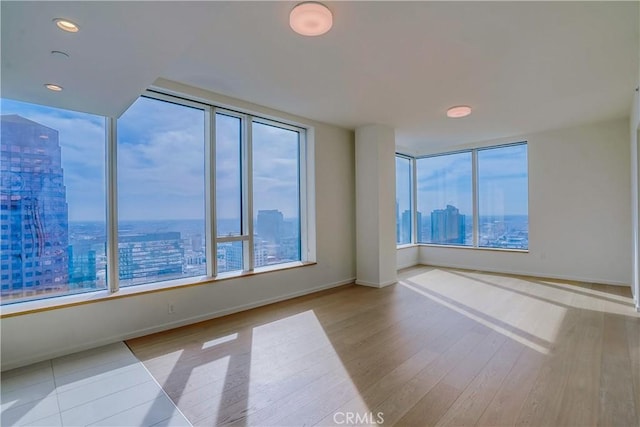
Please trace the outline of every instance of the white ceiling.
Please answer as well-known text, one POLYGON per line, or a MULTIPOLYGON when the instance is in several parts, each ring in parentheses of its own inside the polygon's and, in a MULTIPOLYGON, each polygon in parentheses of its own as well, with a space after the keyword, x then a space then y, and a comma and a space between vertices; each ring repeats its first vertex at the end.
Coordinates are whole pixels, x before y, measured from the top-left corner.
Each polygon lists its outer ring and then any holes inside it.
POLYGON ((574 125, 589 121, 628 116, 639 73, 639 14, 637 2, 327 2, 334 15, 334 28, 324 36, 311 39, 294 34, 288 26, 288 14, 295 2, 53 2, 31 3, 2 1, 2 96, 110 115, 118 115, 155 79, 161 77, 321 121, 351 128, 375 122, 395 127, 398 145, 422 152, 449 146, 574 125), (82 28, 79 34, 63 34, 50 21, 59 16, 75 19, 82 28), (445 118, 445 109, 456 104, 470 104, 475 110, 469 118, 454 120, 445 118), (48 93, 41 84, 59 80, 66 90, 59 94, 48 93), (70 60, 56 60, 48 52, 63 49, 71 54, 70 60))

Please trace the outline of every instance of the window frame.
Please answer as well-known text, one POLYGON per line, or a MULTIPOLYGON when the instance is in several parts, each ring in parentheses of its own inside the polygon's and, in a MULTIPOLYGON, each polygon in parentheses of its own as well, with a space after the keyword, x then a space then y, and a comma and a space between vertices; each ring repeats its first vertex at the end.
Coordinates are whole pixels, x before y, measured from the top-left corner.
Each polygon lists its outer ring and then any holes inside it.
MULTIPOLYGON (((303 188, 307 189, 305 179, 303 185, 303 177, 306 177, 307 154, 306 153, 307 135, 308 129, 271 119, 251 115, 247 126, 252 129, 254 123, 280 128, 298 133, 298 166, 297 171, 298 175, 297 192, 298 198, 299 242, 298 241, 299 248, 300 260, 294 262, 306 262, 303 253, 310 253, 307 247, 308 240, 303 240, 308 228, 308 223, 306 219, 307 210, 303 209, 307 204, 307 199, 303 199, 303 195, 308 191, 303 191, 303 188)), ((248 271, 265 271, 280 265, 286 265, 291 263, 286 263, 255 267, 255 262, 254 258, 255 254, 254 237, 255 225, 253 222, 254 213, 253 198, 253 163, 252 159, 253 151, 253 141, 251 137, 251 142, 247 149, 251 151, 251 164, 247 164, 248 171, 247 175, 251 177, 251 188, 248 190, 251 198, 250 205, 247 210, 251 219, 251 238, 249 241, 249 248, 252 268, 248 271)))
MULTIPOLYGON (((394 157, 409 160, 411 186, 412 186, 409 196, 409 206, 411 227, 410 240, 408 243, 398 243, 398 238, 396 235, 396 247, 399 248, 411 246, 417 244, 417 207, 416 203, 417 199, 416 183, 417 185, 415 168, 416 164, 416 158, 402 153, 396 152, 394 157)), ((397 170, 396 172, 396 180, 397 178, 397 170)))
POLYGON ((529 150, 528 141, 523 141, 480 147, 474 149, 474 195, 475 199, 474 204, 474 208, 478 215, 474 216, 474 247, 479 249, 505 251, 522 252, 529 253, 529 240, 527 239, 527 249, 513 248, 505 248, 486 246, 480 246, 480 225, 479 221, 480 213, 480 199, 479 195, 480 191, 479 166, 479 158, 478 153, 481 151, 520 146, 524 145, 526 147, 527 159, 527 165, 526 169, 527 175, 527 234, 529 234, 529 199, 529 150))
POLYGON ((84 293, 53 296, 17 302, 9 301, 1 306, 2 314, 12 315, 103 300, 209 283, 255 274, 283 270, 316 263, 314 147, 314 127, 309 125, 233 107, 218 105, 212 100, 196 98, 183 94, 152 87, 139 96, 198 109, 204 112, 205 165, 203 178, 205 182, 205 253, 207 266, 206 275, 151 282, 120 288, 118 238, 118 149, 117 145, 118 119, 113 117, 105 117, 105 147, 106 260, 107 288, 84 293), (298 132, 298 206, 300 229, 299 243, 301 260, 279 264, 255 267, 254 253, 253 182, 252 151, 252 125, 255 122, 298 132), (216 113, 239 118, 241 122, 241 208, 242 234, 237 236, 218 236, 216 217, 216 113), (243 270, 219 273, 217 263, 217 243, 243 241, 243 270))
MULTIPOLYGON (((415 157, 415 166, 416 184, 417 182, 417 161, 421 159, 431 158, 470 153, 471 155, 471 172, 472 180, 471 184, 472 196, 472 210, 471 214, 473 215, 472 224, 475 224, 476 216, 475 202, 477 198, 476 195, 476 189, 475 184, 476 180, 475 175, 474 159, 475 159, 474 149, 467 149, 463 150, 459 150, 448 152, 426 155, 415 157)), ((416 244, 425 245, 431 245, 441 247, 472 248, 476 248, 475 241, 476 229, 472 228, 472 241, 470 245, 464 244, 449 244, 425 242, 418 242, 416 237, 416 244)), ((417 216, 417 190, 416 192, 415 206, 416 208, 416 218, 417 216)))
MULTIPOLYGON (((527 198, 529 195, 529 156, 528 152, 529 146, 527 139, 521 141, 505 143, 437 153, 415 156, 400 153, 396 153, 396 157, 408 158, 412 160, 413 189, 412 193, 413 197, 411 203, 414 228, 412 234, 412 240, 410 244, 397 245, 397 249, 411 245, 477 250, 502 251, 506 252, 527 253, 530 251, 529 240, 526 249, 506 248, 502 248, 483 246, 479 246, 479 187, 478 164, 478 152, 480 151, 510 147, 519 146, 523 145, 527 147, 527 198), (418 209, 417 202, 418 193, 417 184, 417 160, 456 154, 471 153, 472 194, 472 245, 451 245, 435 243, 419 242, 417 239, 417 213, 418 209)), ((530 203, 527 203, 527 219, 529 216, 529 209, 530 203)))

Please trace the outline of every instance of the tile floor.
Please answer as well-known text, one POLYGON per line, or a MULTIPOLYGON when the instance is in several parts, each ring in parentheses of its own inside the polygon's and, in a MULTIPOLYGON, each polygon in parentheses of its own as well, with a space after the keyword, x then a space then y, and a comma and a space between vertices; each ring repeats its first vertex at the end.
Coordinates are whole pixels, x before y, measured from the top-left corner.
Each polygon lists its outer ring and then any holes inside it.
POLYGON ((5 426, 88 426, 187 426, 191 425, 124 343, 117 343, 0 373, 1 412, 0 425, 5 426))

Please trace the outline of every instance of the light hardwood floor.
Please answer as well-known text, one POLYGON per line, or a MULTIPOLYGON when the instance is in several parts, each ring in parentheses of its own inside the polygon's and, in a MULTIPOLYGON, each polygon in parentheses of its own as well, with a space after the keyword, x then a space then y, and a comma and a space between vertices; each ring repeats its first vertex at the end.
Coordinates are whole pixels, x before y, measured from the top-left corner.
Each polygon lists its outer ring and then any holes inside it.
POLYGON ((126 342, 193 425, 300 425, 351 425, 347 421, 372 424, 383 419, 384 425, 421 426, 433 425, 640 426, 640 316, 634 311, 629 288, 573 283, 441 268, 419 267, 401 271, 399 283, 381 290, 350 285, 126 342))

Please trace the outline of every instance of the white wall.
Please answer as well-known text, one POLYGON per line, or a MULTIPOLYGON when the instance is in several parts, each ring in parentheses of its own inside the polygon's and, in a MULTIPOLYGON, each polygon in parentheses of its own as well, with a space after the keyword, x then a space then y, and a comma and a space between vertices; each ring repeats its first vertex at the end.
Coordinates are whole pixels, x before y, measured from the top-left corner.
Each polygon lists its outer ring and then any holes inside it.
POLYGON ((480 144, 484 146, 499 143, 527 140, 529 153, 529 253, 433 247, 421 246, 419 258, 422 264, 446 266, 588 281, 629 286, 631 282, 632 260, 630 249, 632 245, 631 207, 630 140, 628 118, 577 127, 544 132, 480 144))
POLYGON ((356 284, 375 287, 387 286, 396 282, 397 278, 395 223, 395 130, 387 126, 379 125, 366 125, 356 129, 355 137, 356 209, 356 271, 356 284))
POLYGON ((231 105, 263 114, 279 117, 315 127, 316 208, 317 234, 317 264, 278 272, 267 273, 209 284, 101 302, 2 319, 0 326, 2 339, 1 358, 3 370, 88 348, 185 324, 273 301, 353 281, 355 277, 355 213, 354 132, 286 114, 170 82, 160 80, 159 85, 221 104, 231 105), (167 303, 173 303, 176 314, 167 314, 167 303))
POLYGON ((631 113, 630 128, 631 143, 630 147, 631 153, 630 157, 631 177, 631 202, 632 232, 632 245, 631 249, 632 257, 632 288, 637 311, 640 311, 640 222, 640 200, 639 196, 640 182, 640 97, 638 89, 635 90, 631 113))
POLYGON ((415 245, 411 245, 413 246, 398 247, 396 257, 397 265, 397 269, 401 269, 411 267, 420 264, 419 253, 419 246, 415 245))

